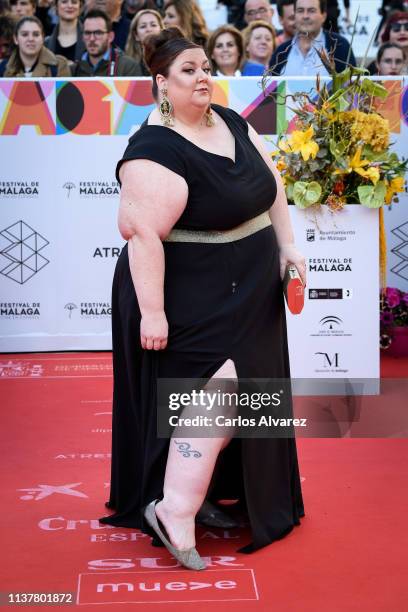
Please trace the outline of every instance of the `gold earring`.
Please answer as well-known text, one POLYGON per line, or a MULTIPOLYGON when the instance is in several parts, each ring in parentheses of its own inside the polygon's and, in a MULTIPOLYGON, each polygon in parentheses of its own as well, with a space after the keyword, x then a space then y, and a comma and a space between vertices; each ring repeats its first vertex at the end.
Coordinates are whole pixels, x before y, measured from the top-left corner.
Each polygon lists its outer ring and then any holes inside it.
POLYGON ((161 89, 162 98, 159 107, 159 111, 162 123, 165 127, 170 127, 174 126, 174 121, 172 116, 173 110, 173 106, 167 96, 167 89, 161 89))
POLYGON ((207 127, 211 127, 215 126, 215 121, 210 104, 207 109, 205 114, 206 120, 206 125, 207 127))

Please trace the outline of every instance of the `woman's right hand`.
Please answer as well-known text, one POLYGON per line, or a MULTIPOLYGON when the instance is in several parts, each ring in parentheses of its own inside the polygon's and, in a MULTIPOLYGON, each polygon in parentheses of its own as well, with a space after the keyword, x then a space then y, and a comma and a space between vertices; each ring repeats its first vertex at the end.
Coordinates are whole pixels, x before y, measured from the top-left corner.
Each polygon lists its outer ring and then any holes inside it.
POLYGON ((164 310, 156 313, 149 313, 142 315, 140 327, 141 345, 143 349, 152 350, 162 350, 166 348, 168 336, 168 322, 164 310))

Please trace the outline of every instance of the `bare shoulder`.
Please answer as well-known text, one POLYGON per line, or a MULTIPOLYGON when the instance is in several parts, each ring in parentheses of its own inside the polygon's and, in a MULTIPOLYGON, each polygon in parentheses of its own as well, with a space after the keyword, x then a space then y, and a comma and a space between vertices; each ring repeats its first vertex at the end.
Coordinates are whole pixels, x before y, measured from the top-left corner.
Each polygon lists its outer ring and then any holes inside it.
POLYGON ((250 138, 255 147, 259 150, 260 154, 261 153, 267 150, 266 149, 264 144, 261 138, 252 126, 248 123, 248 135, 250 138))

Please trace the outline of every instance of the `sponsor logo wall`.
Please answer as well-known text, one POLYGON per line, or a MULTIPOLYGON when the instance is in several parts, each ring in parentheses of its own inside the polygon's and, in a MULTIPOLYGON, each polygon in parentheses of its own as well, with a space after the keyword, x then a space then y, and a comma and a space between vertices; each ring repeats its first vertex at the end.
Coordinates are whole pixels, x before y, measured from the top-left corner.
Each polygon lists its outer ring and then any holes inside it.
POLYGON ((348 206, 342 215, 335 215, 324 208, 318 213, 291 208, 296 241, 306 257, 308 273, 305 308, 300 317, 288 315, 289 333, 289 344, 292 374, 301 378, 374 378, 379 375, 378 323, 378 293, 379 289, 378 272, 378 211, 373 211, 361 206, 348 206))
POLYGON ((384 214, 384 218, 387 236, 387 285, 391 287, 396 287, 404 291, 408 292, 408 194, 406 189, 406 193, 399 194, 398 203, 394 203, 389 207, 385 208, 384 214))
MULTIPOLYGON (((124 242, 117 229, 119 187, 114 175, 116 162, 122 155, 130 135, 135 132, 153 108, 149 79, 112 79, 35 81, 3 79, 0 85, 0 144, 3 162, 0 177, 1 213, 0 236, 0 351, 79 350, 110 348, 110 294, 114 268, 124 242)), ((317 376, 317 370, 325 367, 315 354, 327 353, 330 362, 336 363, 332 355, 339 353, 340 368, 356 376, 376 376, 378 372, 377 327, 378 322, 377 235, 378 213, 349 205, 342 215, 322 217, 290 207, 298 243, 307 257, 309 270, 306 309, 300 317, 288 316, 293 376, 317 376), (344 334, 325 333, 324 317, 339 317, 344 334), (374 355, 372 363, 366 360, 366 355, 374 355)), ((241 114, 264 138, 269 149, 275 148, 274 139, 293 118, 292 110, 279 102, 285 95, 312 89, 313 79, 272 80, 267 87, 268 97, 264 97, 257 78, 217 79, 213 102, 229 106, 241 114)), ((380 111, 390 119, 395 149, 402 153, 407 131, 408 92, 403 89, 401 78, 386 81, 393 95, 380 111)), ((395 258, 400 265, 393 274, 403 283, 407 277, 408 254, 404 251, 408 238, 404 218, 399 218, 392 228, 396 243, 395 258)), ((403 216, 399 204, 393 204, 392 210, 403 216)))

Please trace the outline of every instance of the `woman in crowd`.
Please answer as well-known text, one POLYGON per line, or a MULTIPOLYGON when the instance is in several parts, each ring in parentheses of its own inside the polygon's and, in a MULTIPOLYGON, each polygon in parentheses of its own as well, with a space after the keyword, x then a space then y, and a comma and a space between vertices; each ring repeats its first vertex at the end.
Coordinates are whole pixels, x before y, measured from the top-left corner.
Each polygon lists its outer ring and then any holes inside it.
POLYGON ((376 66, 377 70, 376 74, 383 76, 402 75, 407 73, 407 61, 406 52, 398 45, 394 43, 388 42, 385 43, 379 48, 376 59, 376 66))
POLYGON ((275 31, 272 25, 259 19, 250 23, 247 28, 243 31, 244 41, 244 46, 247 60, 244 65, 242 71, 242 76, 247 76, 262 75, 269 67, 270 60, 275 49, 275 31))
MULTIPOLYGON (((408 11, 398 11, 391 14, 388 18, 381 36, 382 43, 386 43, 388 42, 396 44, 403 49, 404 54, 408 54, 408 11)), ((376 60, 373 60, 367 67, 371 75, 376 75, 378 70, 376 60)))
POLYGON ((158 34, 164 27, 163 21, 161 16, 156 10, 150 9, 146 9, 138 12, 132 20, 125 49, 125 54, 140 63, 143 76, 149 76, 150 73, 143 60, 142 45, 146 37, 151 34, 158 34))
POLYGON ((223 25, 216 29, 211 35, 209 39, 207 48, 212 68, 212 74, 218 76, 241 76, 240 70, 244 54, 244 44, 242 34, 235 27, 228 25, 223 25))
MULTIPOLYGON (((242 510, 248 517, 253 541, 239 550, 247 554, 286 536, 304 515, 295 438, 251 436, 249 430, 232 439, 230 430, 215 431, 204 426, 199 434, 180 432, 178 426, 167 439, 157 431, 157 417, 168 423, 167 402, 157 395, 157 382, 164 379, 205 380, 205 394, 217 393, 223 378, 290 379, 282 278, 289 262, 296 266, 305 283, 306 263, 295 244, 285 192, 281 177, 256 131, 237 112, 211 102, 213 87, 209 62, 202 48, 182 36, 175 26, 145 39, 144 56, 153 78, 153 95, 157 105, 131 139, 115 173, 122 186, 118 225, 126 243, 118 260, 113 281, 112 302, 112 326, 114 381, 110 507, 116 512, 99 520, 104 524, 140 529, 159 538, 183 566, 201 571, 206 565, 195 548, 195 523, 207 501, 206 524, 214 517, 217 500, 240 500, 242 510)), ((206 403, 187 407, 179 416, 208 414, 206 403)), ((226 403, 227 414, 235 413, 226 403)))
POLYGON ((389 42, 399 45, 407 54, 408 50, 408 11, 399 11, 391 14, 387 21, 382 37, 382 43, 389 42))
POLYGON ((164 24, 166 28, 177 25, 188 39, 205 48, 209 35, 204 17, 201 10, 195 0, 172 0, 165 4, 164 24))
POLYGON ((14 42, 16 46, 9 59, 5 68, 3 77, 46 77, 71 76, 71 74, 68 62, 64 57, 54 54, 44 46, 44 31, 43 26, 40 20, 33 16, 28 17, 24 17, 17 23, 14 38, 14 42))
POLYGON ((56 5, 56 10, 59 20, 52 33, 45 41, 45 46, 54 53, 64 56, 72 63, 78 60, 80 60, 85 50, 85 46, 82 37, 82 29, 80 21, 80 16, 83 4, 83 0, 57 0, 56 5))

